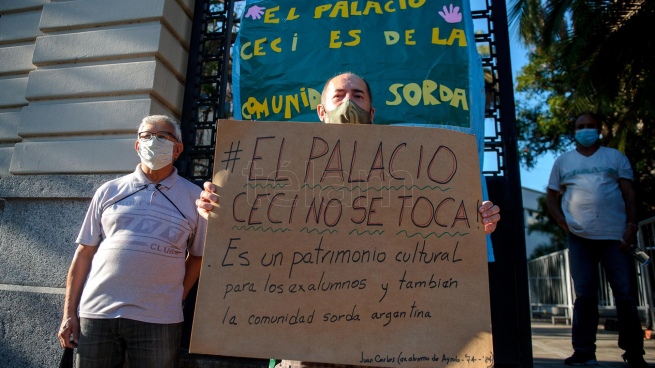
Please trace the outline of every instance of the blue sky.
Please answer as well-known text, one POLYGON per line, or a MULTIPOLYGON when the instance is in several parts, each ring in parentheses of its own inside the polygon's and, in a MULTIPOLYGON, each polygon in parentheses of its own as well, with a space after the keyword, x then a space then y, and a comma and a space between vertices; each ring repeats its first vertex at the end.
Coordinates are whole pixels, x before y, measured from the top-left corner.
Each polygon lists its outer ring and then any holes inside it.
MULTIPOLYGON (((520 173, 522 186, 531 189, 545 192, 551 169, 556 156, 549 153, 538 158, 537 163, 534 168, 529 170, 523 167, 521 167, 520 173)), ((515 80, 523 66, 527 64, 527 51, 516 39, 510 39, 511 44, 510 48, 513 76, 514 80, 515 80)), ((519 99, 519 96, 515 94, 515 98, 519 99)), ((511 33, 509 37, 514 37, 511 33)))

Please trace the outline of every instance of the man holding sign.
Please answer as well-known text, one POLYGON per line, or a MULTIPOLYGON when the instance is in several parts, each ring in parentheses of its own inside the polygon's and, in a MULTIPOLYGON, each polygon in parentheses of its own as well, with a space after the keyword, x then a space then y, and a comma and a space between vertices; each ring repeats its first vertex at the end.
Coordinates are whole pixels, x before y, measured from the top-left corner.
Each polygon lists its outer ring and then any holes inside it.
MULTIPOLYGON (((321 104, 317 106, 317 111, 320 121, 330 124, 372 124, 375 110, 372 106, 372 100, 369 87, 366 81, 351 73, 345 73, 332 78, 326 83, 321 96, 321 104)), ((199 212, 204 216, 214 209, 214 205, 219 203, 219 199, 216 193, 216 185, 206 182, 200 198, 196 202, 199 212)), ((485 231, 488 234, 494 231, 500 218, 499 208, 489 201, 485 201, 478 210, 481 216, 485 231)), ((312 363, 292 361, 282 361, 281 367, 334 366, 321 363, 312 363)), ((362 358, 363 365, 369 362, 362 358)))

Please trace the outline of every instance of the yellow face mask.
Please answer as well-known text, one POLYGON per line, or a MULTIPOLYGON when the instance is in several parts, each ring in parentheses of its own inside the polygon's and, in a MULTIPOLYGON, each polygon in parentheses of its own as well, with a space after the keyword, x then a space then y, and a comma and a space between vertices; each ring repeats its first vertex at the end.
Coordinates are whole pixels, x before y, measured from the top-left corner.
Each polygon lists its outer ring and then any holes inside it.
POLYGON ((371 124, 371 116, 370 112, 363 109, 354 102, 349 99, 345 99, 338 107, 331 111, 326 111, 326 119, 325 123, 342 124, 371 124))

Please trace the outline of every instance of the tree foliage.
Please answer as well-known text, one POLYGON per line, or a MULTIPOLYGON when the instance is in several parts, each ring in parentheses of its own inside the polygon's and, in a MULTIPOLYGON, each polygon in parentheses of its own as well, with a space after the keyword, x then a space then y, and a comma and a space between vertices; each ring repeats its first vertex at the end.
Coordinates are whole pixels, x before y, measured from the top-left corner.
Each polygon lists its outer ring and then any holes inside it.
POLYGON ((655 40, 648 35, 655 21, 655 0, 514 0, 510 9, 510 18, 521 40, 530 48, 529 61, 517 79, 517 91, 522 94, 517 109, 520 155, 523 163, 531 168, 540 155, 546 152, 560 153, 572 147, 572 125, 575 118, 585 111, 595 112, 602 120, 602 140, 604 145, 618 149, 630 159, 634 170, 640 220, 652 214, 655 209, 653 194, 655 189, 655 40))

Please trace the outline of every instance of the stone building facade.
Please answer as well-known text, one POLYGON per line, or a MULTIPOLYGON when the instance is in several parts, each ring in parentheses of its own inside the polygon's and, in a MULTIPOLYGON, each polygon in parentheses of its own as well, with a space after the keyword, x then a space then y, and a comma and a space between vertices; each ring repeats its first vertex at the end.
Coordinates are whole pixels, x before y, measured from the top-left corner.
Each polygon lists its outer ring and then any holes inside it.
POLYGON ((168 114, 179 119, 181 115, 195 0, 0 0, 0 255, 0 365, 10 367, 52 367, 57 365, 61 352, 56 336, 61 317, 66 274, 76 246, 74 242, 90 199, 97 187, 107 180, 133 171, 139 161, 134 149, 135 131, 142 117, 151 114, 168 114))

